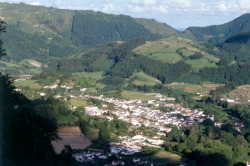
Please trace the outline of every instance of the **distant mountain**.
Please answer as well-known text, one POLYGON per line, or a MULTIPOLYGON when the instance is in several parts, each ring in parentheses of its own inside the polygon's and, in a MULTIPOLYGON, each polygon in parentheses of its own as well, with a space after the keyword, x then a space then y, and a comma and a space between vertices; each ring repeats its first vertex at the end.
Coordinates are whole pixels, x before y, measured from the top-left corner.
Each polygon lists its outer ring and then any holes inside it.
POLYGON ((142 36, 147 40, 153 40, 161 38, 167 35, 172 35, 178 33, 174 29, 165 24, 159 23, 153 20, 133 18, 129 16, 121 15, 114 15, 85 10, 80 11, 57 9, 52 7, 36 6, 21 4, 0 3, 1 8, 0 13, 0 18, 6 22, 7 32, 2 35, 3 42, 9 56, 3 58, 2 60, 10 62, 12 61, 19 62, 26 59, 32 59, 44 63, 51 61, 59 61, 60 58, 77 53, 78 52, 83 49, 89 49, 108 41, 124 41, 132 39, 136 37, 142 36))
POLYGON ((190 39, 194 41, 205 42, 209 42, 213 44, 221 43, 225 41, 228 38, 241 32, 250 32, 250 14, 248 13, 249 14, 245 14, 227 23, 220 25, 216 25, 204 27, 190 27, 185 31, 182 33, 180 33, 180 36, 183 37, 190 39))
POLYGON ((216 57, 229 59, 229 60, 233 61, 242 62, 250 62, 250 32, 241 32, 225 40, 225 42, 214 45, 204 44, 203 50, 211 54, 216 56, 216 57))

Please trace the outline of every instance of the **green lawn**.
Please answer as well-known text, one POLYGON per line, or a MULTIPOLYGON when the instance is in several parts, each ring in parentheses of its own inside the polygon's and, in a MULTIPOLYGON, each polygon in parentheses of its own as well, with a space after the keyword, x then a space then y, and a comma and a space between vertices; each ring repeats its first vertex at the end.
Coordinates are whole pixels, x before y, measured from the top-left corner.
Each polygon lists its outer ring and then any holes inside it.
POLYGON ((134 99, 138 99, 143 101, 150 100, 154 99, 154 97, 150 95, 144 95, 147 93, 135 92, 127 91, 123 91, 122 94, 124 97, 134 99))

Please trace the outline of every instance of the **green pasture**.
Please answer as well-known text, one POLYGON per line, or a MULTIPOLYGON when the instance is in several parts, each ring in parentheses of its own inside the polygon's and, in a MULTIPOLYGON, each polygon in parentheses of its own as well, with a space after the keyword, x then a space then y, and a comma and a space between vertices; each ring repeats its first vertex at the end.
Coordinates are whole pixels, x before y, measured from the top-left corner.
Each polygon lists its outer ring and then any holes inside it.
POLYGON ((112 60, 107 59, 107 56, 103 56, 102 58, 92 65, 95 67, 97 67, 102 70, 109 70, 111 68, 114 63, 115 62, 110 61, 112 60))
POLYGON ((38 89, 42 87, 37 83, 36 84, 37 80, 26 80, 24 81, 19 81, 15 82, 15 84, 17 87, 20 86, 29 86, 31 88, 38 89))
POLYGON ((83 100, 71 99, 70 100, 71 105, 78 107, 86 107, 87 106, 86 101, 83 100))
POLYGON ((208 60, 204 58, 200 58, 200 59, 191 60, 187 60, 185 61, 186 63, 191 65, 194 69, 198 70, 203 68, 206 67, 218 67, 214 64, 211 64, 208 60))
POLYGON ((212 61, 217 62, 219 62, 220 59, 213 56, 208 55, 204 55, 204 59, 205 58, 212 61))
POLYGON ((138 99, 144 101, 150 100, 154 99, 154 97, 149 95, 144 95, 147 93, 135 92, 127 91, 123 91, 122 93, 122 97, 123 96, 126 98, 134 99, 138 99))
POLYGON ((180 52, 186 57, 191 56, 195 54, 196 53, 190 50, 184 49, 180 50, 180 52))
POLYGON ((79 77, 83 77, 88 78, 90 77, 97 80, 101 80, 103 77, 102 78, 103 71, 99 71, 101 72, 94 72, 90 73, 86 72, 81 72, 73 73, 73 75, 75 75, 79 77))
POLYGON ((132 78, 133 77, 137 77, 138 78, 134 81, 133 82, 134 84, 139 85, 146 85, 153 86, 160 82, 157 81, 156 78, 152 77, 148 75, 143 72, 139 72, 141 73, 137 73, 133 74, 132 78))

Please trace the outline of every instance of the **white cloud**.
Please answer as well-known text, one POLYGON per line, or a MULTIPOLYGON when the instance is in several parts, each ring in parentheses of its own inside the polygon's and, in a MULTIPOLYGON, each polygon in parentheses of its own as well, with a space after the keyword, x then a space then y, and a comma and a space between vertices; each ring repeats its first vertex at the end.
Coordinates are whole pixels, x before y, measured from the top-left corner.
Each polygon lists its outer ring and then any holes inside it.
POLYGON ((144 6, 153 5, 157 5, 159 2, 159 0, 129 0, 130 3, 134 5, 140 5, 144 6))

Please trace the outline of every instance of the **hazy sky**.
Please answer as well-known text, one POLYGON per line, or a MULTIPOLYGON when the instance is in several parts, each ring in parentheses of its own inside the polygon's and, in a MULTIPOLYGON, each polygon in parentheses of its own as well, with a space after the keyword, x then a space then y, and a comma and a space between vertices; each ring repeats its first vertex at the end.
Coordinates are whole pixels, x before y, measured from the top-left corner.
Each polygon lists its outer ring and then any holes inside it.
POLYGON ((101 11, 105 13, 122 14, 129 15, 133 17, 144 18, 153 18, 158 21, 163 22, 175 28, 186 28, 192 26, 205 26, 217 24, 222 24, 232 20, 241 15, 250 12, 250 0, 0 0, 0 2, 4 2, 17 3, 24 2, 27 4, 37 5, 52 6, 59 8, 66 9, 88 10, 101 11))

